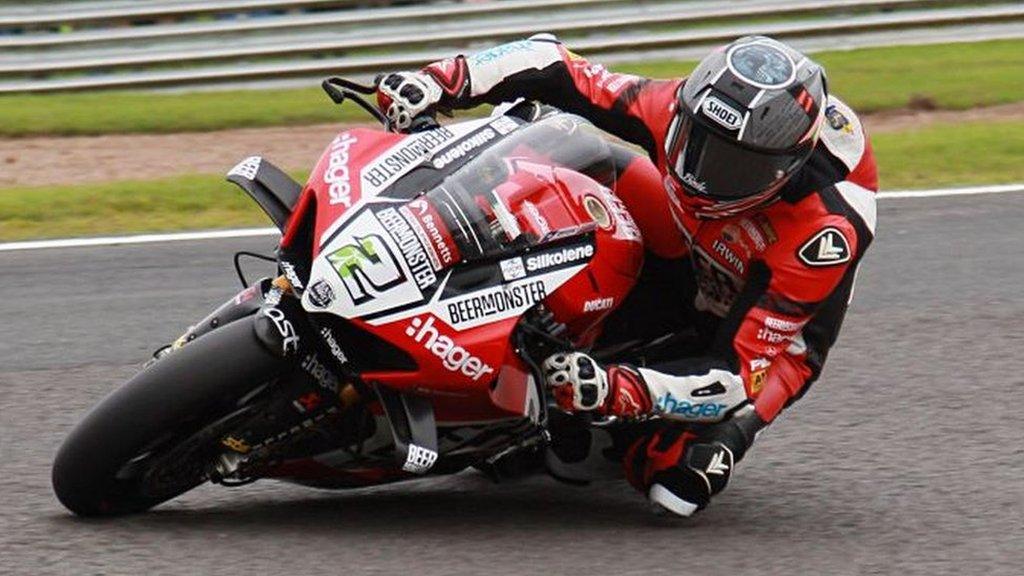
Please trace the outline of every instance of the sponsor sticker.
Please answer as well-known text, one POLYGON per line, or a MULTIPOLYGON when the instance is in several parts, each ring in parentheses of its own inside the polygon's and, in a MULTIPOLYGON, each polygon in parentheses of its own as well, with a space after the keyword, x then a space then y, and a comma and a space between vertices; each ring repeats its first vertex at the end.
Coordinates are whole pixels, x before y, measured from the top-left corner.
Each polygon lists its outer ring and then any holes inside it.
POLYGON ((792 333, 785 333, 776 331, 762 326, 757 333, 757 339, 772 344, 777 344, 789 341, 792 337, 792 333))
POLYGON ((347 356, 338 343, 332 330, 327 327, 323 327, 320 332, 323 340, 335 358, 340 364, 344 364, 348 362, 347 356))
POLYGON ((742 126, 743 120, 743 115, 737 110, 716 97, 712 96, 708 96, 701 105, 701 109, 705 115, 722 126, 730 130, 737 130, 742 126))
POLYGON ((632 216, 623 202, 614 194, 609 190, 605 188, 600 189, 605 205, 614 217, 618 232, 624 237, 629 239, 640 240, 642 237, 641 233, 632 216))
POLYGON ((687 400, 675 398, 670 392, 665 395, 658 397, 655 401, 655 405, 661 412, 678 416, 685 418, 709 418, 718 417, 727 408, 727 404, 721 404, 713 402, 691 402, 687 400))
POLYGON ((612 297, 607 297, 605 298, 601 298, 589 300, 584 303, 583 310, 584 313, 601 311, 611 309, 615 303, 615 299, 612 297))
POLYGON ((531 273, 548 269, 585 260, 589 260, 594 254, 595 250, 593 245, 586 245, 570 247, 565 247, 552 252, 548 252, 525 257, 525 263, 526 271, 531 273))
POLYGON ((752 394, 757 394, 761 392, 767 380, 767 369, 762 369, 751 373, 749 378, 750 386, 750 390, 752 394))
POLYGON ((517 313, 544 299, 547 295, 545 283, 540 280, 531 282, 502 286, 455 299, 444 301, 449 324, 456 327, 469 322, 488 320, 500 315, 505 316, 517 313))
POLYGON ((522 257, 515 257, 513 258, 500 261, 500 267, 504 281, 511 281, 523 278, 527 275, 525 266, 522 257))
POLYGON ((829 227, 820 231, 800 247, 798 251, 799 259, 809 266, 814 267, 820 267, 836 265, 847 262, 852 258, 847 240, 841 231, 833 227, 829 227))
POLYGON ((300 279, 294 266, 289 262, 282 260, 280 264, 285 276, 293 288, 300 290, 304 289, 304 284, 300 279))
POLYGON ((753 243, 755 248, 759 252, 763 251, 767 246, 767 243, 763 235, 757 226, 749 219, 744 218, 740 221, 740 225, 753 243))
POLYGON ((506 116, 501 116, 493 121, 490 126, 501 135, 506 135, 516 130, 520 125, 513 119, 506 116))
POLYGON ((328 165, 323 175, 324 182, 328 184, 329 202, 332 205, 340 204, 347 208, 351 207, 352 200, 351 176, 349 167, 350 153, 351 146, 359 140, 346 132, 336 137, 331 143, 328 158, 328 165))
POLYGON ((236 175, 249 180, 255 180, 257 174, 262 162, 262 158, 258 156, 252 156, 242 160, 228 172, 228 176, 236 175))
POLYGON ((533 44, 529 39, 500 45, 477 53, 470 57, 470 64, 477 66, 490 63, 503 58, 509 55, 533 50, 533 44))
POLYGON ((527 201, 523 201, 521 204, 523 211, 534 224, 538 235, 542 237, 548 235, 551 231, 551 227, 547 220, 533 202, 527 201))
POLYGON ((466 156, 478 148, 479 148, 498 137, 495 130, 489 127, 481 131, 459 141, 450 147, 436 154, 432 161, 434 168, 441 169, 458 160, 466 156))
POLYGON ((445 126, 436 129, 420 133, 414 136, 410 136, 397 146, 386 152, 379 158, 362 169, 360 179, 364 195, 382 190, 413 168, 417 166, 456 137, 455 132, 445 126))
POLYGON ((403 466, 403 470, 415 474, 423 474, 429 471, 438 459, 438 453, 433 450, 413 444, 409 444, 407 456, 403 466))
POLYGON ((357 305, 365 303, 373 299, 381 293, 405 283, 406 278, 393 252, 384 238, 377 234, 370 233, 365 236, 355 238, 353 243, 344 245, 328 255, 327 259, 340 278, 352 302, 357 305))
POLYGON ((301 366, 317 383, 320 387, 336 395, 339 389, 339 380, 329 369, 320 362, 315 353, 310 353, 302 359, 301 366))
POLYGON ((378 219, 396 242, 405 260, 412 273, 413 278, 420 290, 424 290, 435 283, 437 279, 434 269, 422 244, 410 225, 399 213, 395 208, 388 207, 376 213, 378 219))
POLYGON ((461 346, 456 345, 452 338, 442 333, 439 327, 435 323, 433 316, 421 317, 412 318, 404 333, 441 361, 441 365, 448 371, 461 374, 475 381, 486 375, 494 372, 493 368, 461 346))
POLYGON ((299 348, 299 337, 291 322, 286 317, 285 313, 278 308, 271 306, 262 309, 262 314, 271 320, 282 338, 282 349, 285 354, 291 354, 297 352, 299 348))
POLYGON ((795 78, 796 71, 795 66, 789 55, 785 52, 772 41, 757 41, 733 47, 727 54, 726 59, 728 68, 732 73, 756 87, 764 89, 778 89, 789 85, 795 78))
POLYGON ((747 258, 751 257, 752 253, 739 227, 732 223, 724 225, 721 232, 721 237, 729 244, 741 249, 747 258))
POLYGON ((446 268, 461 260, 461 255, 448 229, 445 225, 440 215, 431 203, 425 199, 421 198, 412 201, 400 209, 410 222, 418 224, 414 229, 421 238, 421 242, 432 249, 429 255, 436 269, 446 268))
POLYGON ((835 130, 840 130, 848 134, 852 134, 854 130, 848 118, 834 105, 828 105, 825 109, 825 116, 830 127, 835 130))
POLYGON ((328 308, 335 301, 335 294, 333 288, 326 280, 322 278, 312 283, 307 292, 310 303, 315 307, 323 309, 328 308))
POLYGON ((775 330, 786 332, 794 333, 800 330, 804 326, 805 322, 796 322, 770 316, 766 316, 764 321, 765 327, 775 330))
POLYGON ((717 239, 715 239, 712 244, 712 248, 731 266, 742 276, 745 272, 745 263, 738 255, 723 242, 717 239))
POLYGON ((264 296, 264 302, 269 305, 273 306, 277 306, 280 302, 283 295, 283 291, 279 288, 273 285, 267 292, 264 296))
POLYGON ((757 227, 761 230, 768 245, 774 244, 778 240, 778 236, 768 217, 762 213, 757 213, 752 216, 752 218, 757 227))

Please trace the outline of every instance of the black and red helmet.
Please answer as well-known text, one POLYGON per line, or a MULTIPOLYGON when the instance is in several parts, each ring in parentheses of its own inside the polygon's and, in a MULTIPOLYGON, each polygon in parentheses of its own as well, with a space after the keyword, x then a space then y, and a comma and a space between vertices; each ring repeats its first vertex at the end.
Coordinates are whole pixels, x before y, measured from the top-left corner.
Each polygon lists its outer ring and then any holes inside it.
POLYGON ((681 87, 675 105, 676 109, 665 144, 668 166, 683 205, 701 217, 712 218, 732 215, 767 203, 775 198, 786 181, 803 165, 815 147, 824 115, 827 95, 823 69, 798 51, 778 41, 762 36, 750 36, 739 39, 705 57, 681 87))

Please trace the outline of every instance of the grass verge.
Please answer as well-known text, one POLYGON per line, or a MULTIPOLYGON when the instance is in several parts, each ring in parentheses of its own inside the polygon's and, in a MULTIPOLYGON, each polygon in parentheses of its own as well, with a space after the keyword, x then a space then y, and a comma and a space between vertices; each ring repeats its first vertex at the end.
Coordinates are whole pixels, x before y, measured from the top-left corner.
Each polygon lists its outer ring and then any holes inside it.
MULTIPOLYGON (((260 210, 243 192, 217 175, 192 175, 149 181, 128 181, 65 187, 8 188, 0 190, 0 241, 13 240, 197 229, 225 228, 269 225, 269 221, 260 210)), ((1024 138, 1024 121, 936 124, 916 130, 881 134, 873 139, 879 162, 883 188, 893 189, 1018 182, 1024 181, 1024 138)))
POLYGON ((925 188, 960 185, 1013 183, 1024 182, 1024 121, 990 121, 984 122, 938 123, 918 129, 875 135, 872 139, 883 189, 900 189, 925 188))
POLYGON ((219 176, 207 175, 189 175, 148 181, 124 181, 76 186, 11 188, 0 190, 0 240, 64 237, 193 229, 208 229, 271 225, 260 209, 242 191, 219 176))
MULTIPOLYGON (((318 88, 264 90, 179 93, 109 92, 72 94, 0 96, 0 136, 109 134, 114 133, 169 133, 187 131, 207 131, 227 128, 338 122, 366 121, 368 117, 353 105, 333 106, 318 88)), ((1024 39, 941 45, 892 47, 823 52, 814 55, 828 70, 831 89, 860 111, 901 108, 909 105, 956 109, 1024 100, 1024 82, 1020 82, 1020 72, 1024 67, 1024 39)), ((673 77, 689 72, 694 62, 661 61, 614 66, 616 70, 656 77, 673 77)))

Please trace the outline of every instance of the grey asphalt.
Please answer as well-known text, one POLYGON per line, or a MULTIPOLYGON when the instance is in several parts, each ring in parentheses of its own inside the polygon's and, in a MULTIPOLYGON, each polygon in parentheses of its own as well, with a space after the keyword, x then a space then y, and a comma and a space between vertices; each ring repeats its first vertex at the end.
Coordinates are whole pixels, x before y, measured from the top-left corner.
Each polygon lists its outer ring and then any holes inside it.
POLYGON ((138 361, 234 292, 230 255, 236 249, 270 249, 270 238, 0 253, 0 574, 490 574, 1020 574, 1024 563, 1024 364, 1019 357, 1024 345, 1024 194, 955 198, 885 200, 880 205, 878 240, 861 269, 854 303, 824 376, 804 399, 770 428, 740 467, 732 485, 707 512, 689 521, 671 521, 649 515, 642 501, 621 483, 604 483, 575 489, 541 477, 497 486, 474 474, 351 492, 322 492, 267 481, 236 490, 205 486, 143 516, 103 521, 76 520, 59 506, 49 487, 49 466, 56 446, 84 409, 131 372, 138 361))

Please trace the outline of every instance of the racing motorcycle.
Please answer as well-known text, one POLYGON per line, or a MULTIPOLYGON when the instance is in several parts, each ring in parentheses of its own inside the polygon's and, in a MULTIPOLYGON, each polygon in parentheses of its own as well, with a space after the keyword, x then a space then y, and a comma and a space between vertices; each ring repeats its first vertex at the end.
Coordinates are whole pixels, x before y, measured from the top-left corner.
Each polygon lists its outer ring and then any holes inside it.
POLYGON ((383 123, 385 129, 356 128, 339 133, 328 146, 303 187, 261 156, 246 158, 227 177, 251 196, 283 233, 275 257, 277 275, 248 284, 235 258, 244 289, 162 349, 134 376, 103 399, 73 429, 58 451, 51 475, 57 497, 68 509, 83 516, 141 512, 208 481, 232 487, 267 478, 324 488, 359 487, 476 468, 498 479, 536 460, 550 440, 550 411, 539 366, 541 359, 560 350, 586 348, 595 341, 607 317, 632 289, 643 261, 642 235, 612 189, 615 169, 610 146, 585 119, 523 102, 500 107, 489 117, 441 125, 431 116, 422 116, 402 135, 387 130, 387 121, 365 98, 374 88, 334 77, 322 84, 335 103, 356 102, 383 123))

